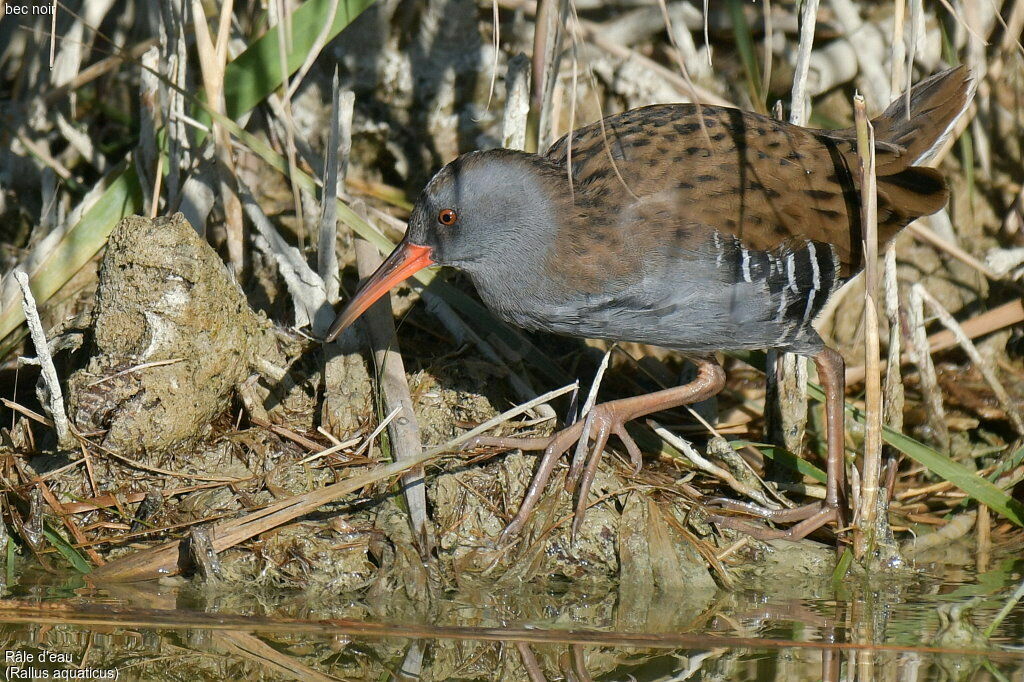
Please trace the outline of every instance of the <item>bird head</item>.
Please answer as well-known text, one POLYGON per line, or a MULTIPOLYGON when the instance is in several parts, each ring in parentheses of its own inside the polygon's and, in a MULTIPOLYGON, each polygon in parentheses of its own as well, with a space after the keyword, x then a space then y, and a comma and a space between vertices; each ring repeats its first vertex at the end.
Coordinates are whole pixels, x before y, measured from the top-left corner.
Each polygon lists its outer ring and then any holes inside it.
POLYGON ((466 154, 451 162, 435 174, 419 197, 411 214, 406 236, 364 284, 331 326, 326 339, 331 342, 377 300, 391 289, 424 268, 434 265, 448 265, 473 273, 484 272, 500 263, 507 263, 511 251, 520 252, 517 261, 523 261, 523 252, 543 248, 539 233, 554 226, 542 181, 544 175, 559 172, 541 156, 500 149, 466 154))

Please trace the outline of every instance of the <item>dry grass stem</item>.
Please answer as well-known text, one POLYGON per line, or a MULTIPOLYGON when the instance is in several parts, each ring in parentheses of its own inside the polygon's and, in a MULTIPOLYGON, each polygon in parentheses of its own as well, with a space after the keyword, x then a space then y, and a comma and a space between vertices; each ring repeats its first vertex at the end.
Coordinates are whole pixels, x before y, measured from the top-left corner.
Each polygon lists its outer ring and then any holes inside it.
MULTIPOLYGON (((677 90, 680 95, 689 99, 692 92, 700 103, 724 106, 734 106, 730 101, 710 91, 695 84, 691 87, 682 76, 638 52, 608 39, 604 36, 600 25, 588 20, 580 19, 579 24, 583 36, 589 43, 614 56, 624 60, 631 60, 642 66, 657 78, 667 83, 677 90)), ((536 11, 536 3, 531 0, 501 0, 499 4, 509 9, 521 9, 532 16, 536 11)))
POLYGON ((875 172, 875 141, 873 129, 868 117, 864 98, 858 95, 853 98, 860 164, 860 174, 862 229, 864 237, 865 285, 865 298, 864 313, 866 373, 865 380, 866 425, 859 505, 854 510, 854 554, 860 560, 871 550, 875 540, 873 536, 877 516, 877 501, 881 468, 882 430, 882 398, 879 362, 879 344, 877 310, 875 300, 878 284, 877 194, 875 172))
MULTIPOLYGON (((893 21, 893 26, 891 42, 891 52, 890 56, 891 68, 890 91, 892 95, 905 91, 909 97, 909 88, 905 88, 904 75, 905 66, 912 66, 912 61, 907 62, 905 40, 905 28, 906 0, 894 0, 893 21)), ((911 36, 911 42, 915 41, 917 36, 911 36)), ((907 112, 911 111, 908 105, 907 112)))
MULTIPOLYGON (((331 123, 325 155, 324 172, 321 195, 321 213, 319 221, 317 254, 318 273, 324 284, 326 301, 332 305, 339 300, 340 278, 336 248, 337 238, 337 197, 341 196, 344 185, 351 146, 352 121, 354 106, 354 94, 350 91, 341 92, 338 80, 338 73, 336 68, 332 80, 332 98, 331 123)), ((332 315, 318 315, 314 332, 319 335, 325 333, 330 323, 332 315)))
POLYGON ((502 146, 509 149, 522 150, 526 149, 527 127, 529 113, 530 73, 530 63, 528 58, 520 53, 509 59, 506 77, 506 101, 503 113, 502 126, 502 146))
POLYGON ((764 493, 736 479, 732 473, 700 455, 690 443, 676 435, 654 420, 648 420, 656 434, 667 443, 678 450, 692 463, 694 467, 723 482, 736 492, 753 500, 758 504, 770 509, 776 509, 779 505, 769 500, 764 493))
POLYGON ((959 345, 971 360, 973 365, 980 371, 992 390, 1019 435, 1024 435, 1024 421, 1015 403, 1010 397, 1002 383, 998 378, 990 362, 981 355, 974 344, 953 317, 921 283, 917 283, 912 287, 916 294, 922 298, 944 326, 954 335, 959 345))
MULTIPOLYGON (((807 384, 809 377, 807 359, 790 353, 771 353, 778 358, 769 368, 773 375, 769 382, 770 408, 766 410, 767 430, 773 440, 792 452, 801 452, 803 443, 808 415, 807 384)), ((795 125, 806 125, 810 112, 810 103, 807 91, 807 80, 817 18, 818 0, 804 0, 801 10, 799 43, 791 92, 791 110, 789 122, 795 125)))
MULTIPOLYGON (((221 552, 260 533, 281 525, 376 482, 390 478, 456 449, 469 440, 541 404, 578 388, 575 383, 547 393, 501 414, 442 445, 427 449, 409 460, 382 465, 329 486, 285 499, 239 518, 215 525, 213 529, 213 548, 215 552, 221 552)), ((164 544, 121 557, 92 572, 89 576, 98 582, 129 582, 151 579, 178 573, 183 568, 177 564, 182 541, 176 540, 164 544)))
POLYGON ((800 32, 799 42, 791 95, 791 106, 790 123, 801 126, 806 125, 810 112, 809 96, 807 92, 807 81, 816 24, 819 0, 803 0, 801 9, 800 32))
POLYGON ((933 360, 929 351, 923 307, 924 303, 920 291, 912 286, 909 293, 907 309, 908 323, 911 332, 908 341, 908 355, 919 370, 921 391, 925 402, 928 422, 933 431, 933 436, 943 450, 949 450, 949 433, 944 407, 933 360))
POLYGON ((976 568, 980 574, 988 571, 992 548, 991 529, 991 517, 988 505, 980 504, 978 508, 976 534, 977 532, 976 553, 977 551, 976 568))
POLYGON ((976 270, 992 281, 1000 281, 1003 277, 979 259, 966 252, 963 248, 943 238, 919 220, 908 226, 908 230, 917 238, 944 252, 976 270))
POLYGON ((555 123, 551 115, 554 102, 554 94, 562 54, 563 30, 568 8, 568 0, 539 0, 537 6, 534 36, 531 87, 531 113, 536 123, 536 136, 533 142, 533 148, 539 153, 543 153, 555 139, 555 123))
POLYGON ((154 46, 142 56, 140 74, 140 124, 139 139, 134 160, 136 169, 143 194, 143 205, 148 207, 147 216, 154 217, 157 213, 160 202, 159 187, 161 180, 161 154, 157 147, 157 131, 161 124, 159 66, 160 50, 154 46))
POLYGON ((949 544, 967 535, 976 524, 977 510, 970 510, 954 516, 949 522, 937 529, 934 533, 914 538, 900 545, 900 551, 906 556, 911 557, 949 544))
MULTIPOLYGON (((233 7, 233 0, 226 0, 220 9, 221 13, 216 44, 211 38, 202 3, 198 0, 192 0, 192 11, 196 44, 207 101, 214 110, 221 115, 225 115, 224 88, 224 72, 227 56, 228 33, 233 7)), ((237 276, 241 274, 244 263, 244 239, 242 207, 236 192, 236 175, 230 135, 218 121, 213 121, 213 137, 219 162, 217 166, 220 193, 228 236, 227 241, 229 261, 237 276)))
MULTIPOLYGON (((538 395, 525 375, 516 371, 502 358, 496 347, 481 337, 448 305, 442 297, 434 294, 428 290, 423 290, 422 296, 426 309, 435 316, 455 339, 457 343, 472 343, 485 358, 496 365, 506 376, 510 386, 519 400, 528 401, 538 395)), ((553 408, 546 404, 538 404, 535 409, 535 413, 544 420, 553 419, 557 416, 553 408)))
MULTIPOLYGON (((390 296, 384 296, 365 314, 365 323, 372 350, 385 412, 399 411, 398 416, 388 425, 389 441, 393 459, 398 462, 414 459, 422 450, 420 431, 395 332, 390 296)), ((402 473, 402 491, 408 505, 412 527, 421 556, 429 557, 433 543, 433 531, 427 510, 425 478, 422 465, 402 473)), ((355 243, 356 256, 360 278, 370 277, 383 261, 377 249, 365 240, 357 239, 355 243)))
POLYGON ((320 310, 325 310, 326 296, 323 282, 308 264, 302 253, 286 241, 267 217, 245 184, 238 179, 237 189, 246 213, 256 229, 258 236, 254 241, 255 245, 274 259, 291 296, 295 311, 295 325, 299 327, 314 323, 320 310))
POLYGON ((31 289, 28 276, 21 268, 14 270, 14 276, 22 292, 22 303, 26 320, 37 355, 33 363, 40 366, 41 374, 47 389, 47 406, 52 417, 52 424, 56 431, 59 446, 66 449, 74 447, 74 440, 71 434, 64 404, 63 394, 58 375, 53 361, 31 289))
POLYGON ((883 388, 884 406, 883 422, 891 428, 899 432, 903 431, 903 415, 905 404, 905 393, 902 380, 900 360, 901 354, 901 324, 895 246, 891 243, 885 252, 884 264, 885 310, 889 328, 889 341, 883 388))
MULTIPOLYGON (((968 319, 959 325, 968 338, 974 339, 1017 324, 1024 322, 1024 300, 1016 299, 968 319)), ((926 337, 928 352, 933 354, 957 345, 956 335, 948 329, 926 337)), ((865 370, 864 366, 854 366, 846 370, 846 382, 850 385, 856 384, 864 380, 865 370)), ((908 351, 900 356, 900 364, 906 364, 914 361, 908 351)))

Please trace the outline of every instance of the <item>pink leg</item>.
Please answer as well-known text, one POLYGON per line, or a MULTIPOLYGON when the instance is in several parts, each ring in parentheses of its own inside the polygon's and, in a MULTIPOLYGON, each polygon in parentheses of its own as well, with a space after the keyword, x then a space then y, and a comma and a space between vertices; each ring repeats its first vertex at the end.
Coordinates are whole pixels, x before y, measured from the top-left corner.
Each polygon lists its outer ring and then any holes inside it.
POLYGON ((759 526, 736 518, 717 515, 711 518, 718 524, 744 532, 763 540, 780 538, 789 539, 801 539, 830 522, 835 522, 840 528, 845 525, 844 415, 845 381, 844 361, 839 353, 829 348, 825 348, 813 357, 825 392, 826 437, 827 449, 826 478, 826 497, 824 501, 786 510, 767 510, 754 505, 730 501, 722 506, 730 509, 748 512, 759 517, 782 522, 800 520, 797 524, 784 531, 759 526))
MULTIPOLYGON (((698 367, 698 375, 693 381, 685 385, 640 396, 612 401, 595 406, 592 415, 591 437, 595 442, 590 454, 576 469, 582 468, 576 488, 578 492, 574 530, 578 530, 586 507, 587 494, 592 486, 601 454, 611 434, 618 436, 625 446, 634 466, 639 469, 641 461, 639 448, 623 427, 626 422, 644 415, 704 400, 718 393, 724 386, 725 372, 715 360, 708 358, 694 360, 698 367)), ((531 438, 527 439, 479 437, 467 443, 466 448, 478 446, 491 446, 529 450, 545 449, 544 453, 518 512, 502 533, 499 543, 506 544, 517 536, 531 516, 560 457, 581 438, 586 420, 582 420, 546 439, 531 438)), ((567 480, 567 485, 576 485, 575 481, 567 480)))

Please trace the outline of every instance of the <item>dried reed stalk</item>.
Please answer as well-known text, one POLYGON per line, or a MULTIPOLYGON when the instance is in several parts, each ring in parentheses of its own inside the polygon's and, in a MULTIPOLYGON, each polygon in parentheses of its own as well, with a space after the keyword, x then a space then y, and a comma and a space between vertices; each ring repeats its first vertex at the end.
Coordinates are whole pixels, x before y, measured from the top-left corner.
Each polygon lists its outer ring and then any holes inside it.
POLYGON ((862 232, 864 236, 865 286, 864 325, 865 331, 865 354, 867 369, 865 380, 866 426, 858 508, 854 510, 854 554, 857 559, 863 559, 874 544, 874 530, 877 519, 877 501, 881 464, 882 434, 882 398, 879 362, 879 344, 877 310, 875 300, 878 284, 877 197, 875 171, 874 132, 867 114, 864 96, 858 95, 853 98, 860 165, 862 232))

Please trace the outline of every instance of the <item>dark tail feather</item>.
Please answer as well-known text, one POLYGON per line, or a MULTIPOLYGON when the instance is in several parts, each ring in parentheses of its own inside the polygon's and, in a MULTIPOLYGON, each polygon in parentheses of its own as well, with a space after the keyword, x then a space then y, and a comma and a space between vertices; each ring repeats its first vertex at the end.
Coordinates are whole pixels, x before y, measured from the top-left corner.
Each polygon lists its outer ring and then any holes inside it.
POLYGON ((878 212, 878 229, 880 242, 885 243, 904 227, 917 218, 935 213, 944 207, 949 197, 949 191, 941 174, 935 169, 924 167, 910 167, 898 173, 877 178, 878 212))
POLYGON ((885 169, 879 166, 879 173, 899 171, 922 163, 933 155, 949 135, 956 122, 965 111, 973 96, 976 83, 966 67, 960 66, 937 73, 914 85, 909 92, 909 98, 905 93, 891 103, 883 113, 872 121, 876 141, 902 148, 897 158, 887 159, 893 167, 885 169), (907 106, 909 100, 909 117, 907 106))
POLYGON ((878 228, 880 242, 885 243, 908 224, 919 217, 932 214, 943 208, 950 195, 943 177, 937 170, 916 165, 929 159, 946 140, 973 97, 975 83, 966 67, 961 66, 938 73, 914 85, 909 92, 909 119, 906 92, 893 102, 883 113, 872 121, 876 142, 876 164, 878 199, 878 228))

